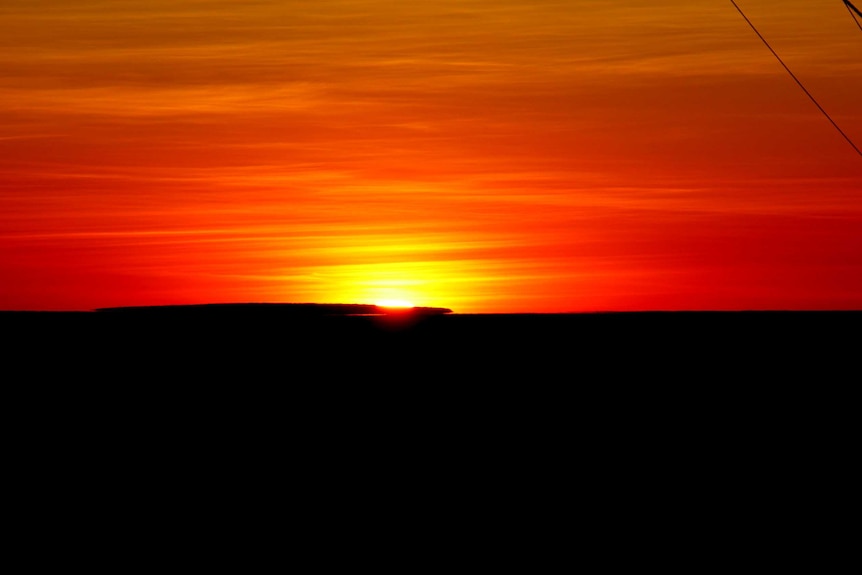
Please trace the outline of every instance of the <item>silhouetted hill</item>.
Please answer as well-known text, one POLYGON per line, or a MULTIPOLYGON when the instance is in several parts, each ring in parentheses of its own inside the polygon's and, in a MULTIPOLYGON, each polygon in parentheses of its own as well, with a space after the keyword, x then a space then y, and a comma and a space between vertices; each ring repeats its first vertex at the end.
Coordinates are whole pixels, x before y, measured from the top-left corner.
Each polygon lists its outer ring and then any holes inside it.
POLYGON ((444 308, 412 308, 397 310, 362 304, 270 304, 266 303, 104 308, 89 312, 1 312, 0 321, 7 336, 5 343, 7 361, 27 360, 32 370, 62 370, 65 366, 87 368, 93 373, 158 373, 159 380, 188 377, 272 378, 305 379, 341 375, 345 377, 414 378, 423 374, 440 375, 448 381, 464 378, 491 380, 516 378, 522 381, 632 381, 652 378, 683 379, 701 384, 719 379, 732 383, 752 378, 772 380, 790 377, 843 377, 847 366, 855 368, 862 330, 862 312, 657 312, 558 314, 458 314, 444 308))
POLYGON ((415 315, 431 315, 452 313, 451 309, 419 306, 406 308, 386 307, 369 304, 313 303, 214 303, 210 304, 116 307, 95 309, 101 313, 117 313, 160 316, 191 316, 202 317, 207 315, 260 317, 264 314, 278 318, 295 317, 303 317, 406 314, 415 315))
POLYGON ((221 483, 219 491, 203 498, 208 509, 225 492, 245 495, 322 492, 322 501, 363 477, 389 491, 394 483, 412 486, 411 477, 429 477, 433 484, 411 494, 438 493, 437 484, 455 485, 463 494, 464 477, 476 473, 479 493, 505 478, 516 478, 505 491, 528 489, 530 498, 557 484, 556 498, 579 492, 606 511, 606 502, 649 502, 657 508, 643 517, 665 512, 668 500, 698 514, 734 505, 763 510, 768 493, 778 513, 802 493, 831 494, 837 477, 853 477, 842 465, 852 460, 862 312, 617 313, 577 314, 391 314, 317 313, 323 307, 195 306, 184 308, 83 312, 2 312, 4 394, 13 445, 23 454, 13 469, 36 469, 38 500, 56 490, 56 477, 82 478, 69 493, 101 493, 116 482, 123 502, 161 485, 185 504, 186 495, 221 483), (175 483, 184 474, 192 477, 189 490, 175 490, 175 483), (135 489, 123 489, 122 477, 142 479, 135 489))

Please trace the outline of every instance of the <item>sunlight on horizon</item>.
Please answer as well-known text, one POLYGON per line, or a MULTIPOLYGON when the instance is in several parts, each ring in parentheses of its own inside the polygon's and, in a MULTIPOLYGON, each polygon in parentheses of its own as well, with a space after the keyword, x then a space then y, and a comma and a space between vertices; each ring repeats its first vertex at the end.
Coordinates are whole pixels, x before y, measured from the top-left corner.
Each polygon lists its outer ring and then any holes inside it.
POLYGON ((383 300, 379 300, 375 302, 375 305, 379 307, 392 308, 411 308, 415 307, 413 303, 409 301, 400 299, 385 299, 383 300))

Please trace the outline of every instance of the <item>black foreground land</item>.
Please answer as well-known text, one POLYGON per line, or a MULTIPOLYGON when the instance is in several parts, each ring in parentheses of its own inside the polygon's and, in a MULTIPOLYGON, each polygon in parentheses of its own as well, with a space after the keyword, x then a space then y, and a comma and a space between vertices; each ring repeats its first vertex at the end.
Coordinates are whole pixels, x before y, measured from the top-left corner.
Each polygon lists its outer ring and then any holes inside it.
POLYGON ((862 312, 678 312, 561 314, 457 314, 438 307, 392 313, 368 306, 269 304, 234 304, 107 309, 88 312, 1 312, 5 391, 35 396, 40 409, 50 405, 65 416, 97 410, 101 417, 172 413, 168 420, 183 421, 194 415, 219 421, 273 422, 315 414, 353 422, 398 417, 408 426, 424 417, 441 417, 430 429, 450 419, 491 417, 536 424, 608 418, 630 425, 686 420, 689 427, 712 420, 718 430, 778 418, 789 424, 828 427, 851 422, 858 407, 862 341, 862 312))
POLYGON ((446 434, 460 426, 535 429, 561 425, 599 426, 601 442, 611 433, 636 434, 662 428, 683 436, 699 437, 696 430, 746 437, 746 431, 804 429, 809 438, 828 432, 830 445, 851 434, 839 430, 854 423, 859 404, 862 312, 684 312, 548 314, 457 314, 441 307, 394 311, 367 306, 316 304, 231 304, 102 309, 90 312, 2 312, 0 319, 5 336, 3 360, 7 394, 21 393, 44 419, 80 423, 108 418, 115 427, 130 421, 151 430, 198 425, 211 430, 311 422, 314 440, 334 428, 348 434, 374 427, 394 438, 407 429, 446 434))
POLYGON ((462 516, 475 512, 489 524, 511 525, 502 517, 527 513, 522 525, 559 525, 542 514, 562 512, 585 521, 590 533, 626 525, 642 537, 662 520, 679 526, 673 550, 708 540, 706 529, 763 545, 764 532, 781 539, 799 534, 801 527, 833 523, 822 510, 843 509, 854 480, 860 382, 859 357, 862 312, 621 313, 541 315, 468 315, 429 309, 414 313, 384 313, 366 308, 355 314, 318 308, 244 305, 127 309, 69 313, 2 312, 5 411, 8 434, 6 459, 17 497, 27 504, 26 517, 66 517, 73 532, 80 517, 105 516, 105 525, 150 521, 185 542, 188 522, 170 520, 183 512, 203 534, 230 524, 272 526, 261 514, 300 518, 303 526, 325 521, 366 529, 366 518, 401 512, 423 522, 435 517, 457 532, 462 516), (536 509, 541 521, 528 520, 536 509))
POLYGON ((368 305, 340 304, 213 304, 190 306, 108 308, 85 312, 0 312, 0 322, 6 335, 6 357, 27 366, 17 377, 80 372, 92 377, 154 378, 158 381, 284 381, 370 381, 374 378, 416 382, 433 375, 441 385, 468 379, 473 382, 573 382, 682 380, 690 382, 791 381, 856 381, 862 311, 832 312, 664 312, 560 314, 458 314, 444 308, 383 309, 368 305))

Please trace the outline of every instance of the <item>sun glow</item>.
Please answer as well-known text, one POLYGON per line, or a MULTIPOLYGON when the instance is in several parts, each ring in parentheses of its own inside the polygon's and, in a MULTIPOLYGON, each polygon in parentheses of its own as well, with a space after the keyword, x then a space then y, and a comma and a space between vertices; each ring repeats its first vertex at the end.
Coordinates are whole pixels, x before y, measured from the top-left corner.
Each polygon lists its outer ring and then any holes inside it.
POLYGON ((379 300, 375 302, 375 305, 379 307, 394 308, 410 308, 415 307, 413 303, 409 301, 400 299, 385 299, 383 300, 379 300))

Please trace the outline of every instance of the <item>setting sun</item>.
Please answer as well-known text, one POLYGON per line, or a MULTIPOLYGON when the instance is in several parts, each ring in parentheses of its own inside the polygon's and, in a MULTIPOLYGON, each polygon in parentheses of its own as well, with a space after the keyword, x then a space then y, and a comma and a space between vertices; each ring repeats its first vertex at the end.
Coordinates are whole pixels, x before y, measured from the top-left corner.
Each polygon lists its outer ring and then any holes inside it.
POLYGON ((379 307, 396 308, 410 308, 415 307, 413 303, 405 300, 395 299, 387 299, 375 302, 375 305, 379 307))

